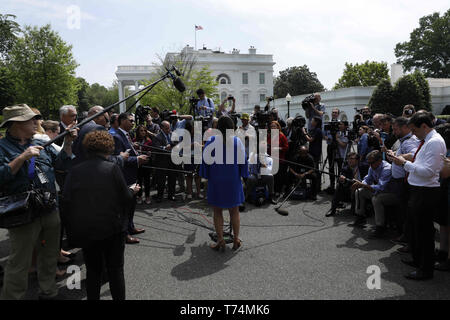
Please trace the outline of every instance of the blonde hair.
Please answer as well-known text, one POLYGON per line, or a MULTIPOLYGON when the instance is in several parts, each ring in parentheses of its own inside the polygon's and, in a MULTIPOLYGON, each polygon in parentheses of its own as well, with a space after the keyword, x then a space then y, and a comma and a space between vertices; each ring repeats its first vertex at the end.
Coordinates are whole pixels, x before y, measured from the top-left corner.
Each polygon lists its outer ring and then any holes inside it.
MULTIPOLYGON (((40 134, 45 134, 45 130, 43 128, 41 124, 43 121, 41 118, 39 121, 38 119, 37 126, 37 133, 40 134)), ((36 108, 31 108, 31 109, 35 114, 40 115, 41 115, 40 111, 36 108)))

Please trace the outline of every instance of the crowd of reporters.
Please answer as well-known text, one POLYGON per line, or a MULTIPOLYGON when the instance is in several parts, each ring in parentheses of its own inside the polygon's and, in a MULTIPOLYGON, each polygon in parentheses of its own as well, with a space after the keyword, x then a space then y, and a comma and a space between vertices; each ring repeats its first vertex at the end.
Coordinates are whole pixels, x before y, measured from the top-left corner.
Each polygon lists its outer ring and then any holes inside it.
MULTIPOLYGON (((124 244, 140 243, 134 235, 146 232, 133 224, 136 205, 156 205, 165 200, 177 202, 177 194, 183 194, 182 201, 205 198, 207 182, 201 180, 198 165, 193 163, 175 164, 171 158, 171 151, 179 141, 171 136, 178 129, 187 129, 194 138, 194 120, 202 120, 202 134, 213 136, 220 117, 232 118, 237 133, 246 137, 243 143, 247 160, 252 160, 244 180, 245 199, 241 205, 241 211, 247 201, 261 206, 261 197, 256 190, 261 190, 264 199, 274 204, 300 185, 307 190, 307 198, 316 200, 321 188, 325 165, 330 174, 330 185, 325 191, 333 195, 331 208, 326 216, 336 216, 343 202, 351 202, 351 212, 356 218, 353 226, 365 226, 370 210, 374 211, 376 225, 371 237, 378 238, 385 236, 388 227, 393 226, 400 236, 394 241, 405 244, 403 251, 412 253, 413 260, 405 262, 418 268, 409 278, 423 279, 432 277, 433 269, 449 270, 449 228, 447 182, 444 172, 439 183, 439 170, 447 168, 448 160, 444 160, 450 145, 449 124, 443 124, 427 111, 415 111, 412 105, 405 106, 403 116, 395 118, 388 114, 371 114, 369 107, 359 110, 351 126, 345 121, 341 121, 339 108, 333 108, 331 121, 324 123, 325 108, 319 94, 315 94, 306 111, 306 119, 300 116, 283 121, 275 108, 270 109, 270 98, 263 110, 256 105, 253 114, 235 113, 236 101, 234 97, 228 97, 216 108, 213 101, 200 88, 197 92, 199 98, 192 101, 193 116, 151 107, 140 108, 135 114, 102 112, 104 107, 94 105, 86 116, 98 116, 78 130, 72 129, 77 122, 77 109, 73 105, 60 108, 60 122, 41 119, 40 115, 25 105, 5 108, 12 115, 1 124, 8 128, 5 139, 0 139, 2 187, 3 195, 8 193, 6 185, 13 177, 19 166, 23 181, 22 190, 29 184, 28 170, 32 159, 43 153, 47 154, 47 175, 55 178, 59 200, 52 213, 39 218, 31 225, 10 230, 12 246, 5 273, 2 299, 23 299, 27 289, 27 272, 32 267, 33 251, 37 253, 38 272, 45 276, 39 278, 42 299, 57 296, 54 278, 59 255, 62 264, 71 263, 73 254, 63 250, 62 240, 65 233, 71 247, 82 248, 88 276, 87 287, 88 299, 99 299, 102 269, 107 268, 113 299, 125 299, 124 268, 124 244), (439 204, 435 219, 441 226, 440 251, 435 255, 430 243, 435 229, 421 210, 432 204, 431 200, 439 204), (422 142, 431 138, 439 153, 427 151, 434 160, 432 169, 420 167, 422 153, 414 163, 422 142), (439 188, 419 204, 416 196, 411 203, 411 196, 424 191, 420 188, 439 188), (38 147, 42 142, 53 139, 66 129, 71 133, 46 148, 38 147), (260 129, 278 129, 278 142, 276 146, 269 130, 266 139, 260 139, 260 129), (45 262, 42 246, 58 254, 45 262), (256 137, 259 143, 257 151, 250 152, 250 141, 256 137), (326 154, 321 154, 324 139, 326 143, 326 154), (273 172, 274 160, 279 164, 277 172, 273 172), (270 153, 277 148, 277 157, 270 153), (36 228, 34 233, 29 233, 29 228, 36 228), (38 132, 33 136, 33 125, 38 132), (434 266, 436 256, 439 262, 434 266)), ((192 151, 197 142, 191 140, 192 151)))

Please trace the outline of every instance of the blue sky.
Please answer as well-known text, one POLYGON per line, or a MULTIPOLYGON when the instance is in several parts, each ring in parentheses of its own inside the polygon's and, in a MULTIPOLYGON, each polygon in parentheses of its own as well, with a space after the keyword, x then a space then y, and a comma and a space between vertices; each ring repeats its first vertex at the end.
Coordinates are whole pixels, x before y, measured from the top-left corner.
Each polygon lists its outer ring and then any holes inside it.
POLYGON ((197 45, 229 52, 235 47, 245 53, 251 45, 257 48, 257 53, 274 54, 274 73, 291 66, 307 64, 310 69, 318 74, 318 78, 326 88, 330 89, 341 75, 345 62, 384 61, 390 64, 395 62, 394 48, 396 43, 408 40, 410 32, 417 27, 419 18, 437 11, 442 13, 449 9, 448 1, 434 0, 402 0, 342 1, 320 0, 313 1, 225 0, 185 0, 181 1, 171 0, 158 1, 146 0, 2 0, 0 6, 0 12, 15 14, 20 25, 43 25, 49 22, 67 43, 72 44, 75 58, 80 65, 77 70, 77 75, 85 78, 90 83, 96 82, 109 87, 115 78, 115 70, 118 65, 149 64, 157 61, 157 55, 164 56, 166 52, 178 51, 187 44, 194 46, 194 25, 200 25, 205 29, 197 32, 197 45), (75 5, 81 12, 80 28, 69 28, 70 16, 67 10, 75 5))

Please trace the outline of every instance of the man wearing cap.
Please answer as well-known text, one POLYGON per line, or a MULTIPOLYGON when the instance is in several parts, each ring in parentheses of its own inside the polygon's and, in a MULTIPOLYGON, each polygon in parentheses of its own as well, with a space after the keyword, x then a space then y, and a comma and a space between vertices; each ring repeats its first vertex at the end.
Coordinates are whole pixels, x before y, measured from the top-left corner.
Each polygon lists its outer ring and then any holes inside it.
MULTIPOLYGON (((4 197, 22 193, 30 190, 31 185, 56 195, 54 167, 63 169, 69 165, 72 157, 72 143, 77 135, 77 129, 71 129, 74 124, 68 125, 69 134, 65 136, 63 147, 59 155, 52 146, 42 147, 43 141, 39 140, 31 140, 36 132, 38 121, 42 116, 36 114, 25 104, 7 107, 3 111, 4 121, 0 125, 7 128, 6 137, 0 140, 0 191, 4 197)), ((32 222, 9 230, 9 235, 11 243, 11 250, 5 271, 3 288, 0 298, 4 300, 23 299, 26 293, 28 284, 28 271, 31 266, 33 249, 37 249, 37 257, 38 279, 40 289, 39 296, 43 299, 50 299, 56 297, 57 293, 55 278, 56 267, 59 254, 60 220, 56 203, 53 209, 35 218, 32 222)))

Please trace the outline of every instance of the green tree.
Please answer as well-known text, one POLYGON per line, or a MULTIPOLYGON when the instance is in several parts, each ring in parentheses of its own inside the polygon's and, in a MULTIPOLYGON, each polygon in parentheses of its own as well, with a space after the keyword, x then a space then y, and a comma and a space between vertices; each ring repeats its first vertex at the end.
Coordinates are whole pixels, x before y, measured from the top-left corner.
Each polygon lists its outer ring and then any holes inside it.
POLYGON ((391 84, 390 80, 384 79, 379 82, 370 99, 369 104, 372 111, 376 113, 391 113, 395 115, 400 115, 402 112, 397 106, 395 102, 395 95, 394 90, 391 84))
POLYGON ((10 66, 15 79, 15 84, 17 95, 17 101, 29 104, 30 106, 38 108, 45 118, 52 117, 57 119, 57 114, 60 107, 65 104, 76 104, 77 100, 78 83, 75 77, 75 70, 78 65, 74 59, 72 53, 72 46, 65 43, 55 31, 52 31, 50 25, 46 25, 40 28, 27 26, 24 31, 24 36, 17 40, 10 54, 11 61, 10 66))
MULTIPOLYGON (((86 92, 89 108, 93 106, 98 105, 105 107, 109 106, 118 101, 119 101, 118 85, 116 80, 112 85, 112 86, 107 88, 97 83, 92 84, 87 90, 86 92)), ((136 100, 134 97, 127 100, 126 105, 127 108, 131 106, 136 100)), ((125 96, 127 96, 131 93, 127 87, 125 90, 125 96)), ((113 109, 118 113, 119 105, 113 109)))
POLYGON ((208 97, 212 98, 216 106, 219 102, 217 92, 217 82, 208 66, 204 66, 200 69, 196 67, 197 63, 194 55, 182 51, 180 54, 168 56, 163 60, 161 57, 162 66, 154 77, 148 81, 143 82, 147 85, 155 81, 159 78, 166 72, 166 68, 170 68, 171 66, 175 66, 184 74, 180 77, 185 85, 186 89, 183 93, 179 92, 174 86, 171 80, 167 80, 157 85, 147 94, 141 100, 141 105, 157 106, 161 109, 175 109, 182 113, 189 113, 190 109, 189 98, 196 95, 196 90, 201 87, 208 97))
POLYGON ((431 111, 432 107, 431 102, 431 94, 429 84, 422 72, 418 70, 417 70, 412 74, 414 78, 419 86, 423 99, 421 106, 422 105, 421 109, 425 109, 431 111))
POLYGON ((370 86, 374 86, 378 84, 381 80, 389 80, 389 70, 386 62, 371 62, 367 61, 361 64, 356 63, 354 66, 352 63, 345 63, 345 68, 342 76, 335 85, 333 89, 346 88, 346 87, 363 86, 363 87, 370 86))
MULTIPOLYGON (((416 110, 426 108, 423 104, 424 99, 423 97, 422 90, 413 75, 409 74, 402 77, 395 83, 394 89, 395 101, 397 110, 402 110, 403 106, 407 104, 411 104, 415 106, 416 110)), ((397 111, 394 115, 400 115, 397 111)))
POLYGON ((87 111, 89 108, 89 102, 88 95, 89 83, 83 78, 78 76, 77 80, 78 84, 77 101, 78 111, 87 111))
POLYGON ((288 93, 292 96, 305 94, 324 91, 325 89, 319 80, 318 80, 316 72, 311 72, 307 66, 303 65, 304 66, 298 66, 290 67, 284 70, 279 72, 279 76, 276 77, 274 81, 274 94, 275 98, 284 98, 288 93))
POLYGON ((5 107, 14 104, 16 96, 15 93, 15 89, 14 82, 10 73, 9 69, 1 64, 0 65, 0 112, 5 107))
POLYGON ((402 64, 406 71, 416 68, 424 72, 425 77, 446 78, 450 78, 450 9, 442 16, 437 12, 419 19, 419 27, 413 30, 410 36, 410 40, 402 43, 398 43, 395 48, 395 53, 398 63, 402 64))
POLYGON ((19 24, 13 20, 17 17, 15 15, 7 14, 0 14, 0 62, 3 61, 3 62, 8 60, 10 50, 11 50, 17 39, 17 37, 21 30, 19 24))

